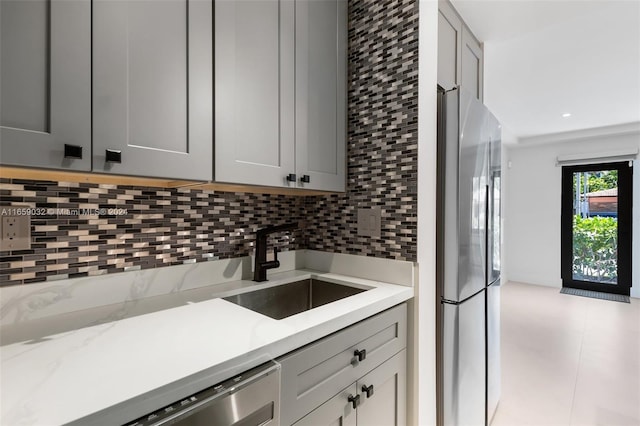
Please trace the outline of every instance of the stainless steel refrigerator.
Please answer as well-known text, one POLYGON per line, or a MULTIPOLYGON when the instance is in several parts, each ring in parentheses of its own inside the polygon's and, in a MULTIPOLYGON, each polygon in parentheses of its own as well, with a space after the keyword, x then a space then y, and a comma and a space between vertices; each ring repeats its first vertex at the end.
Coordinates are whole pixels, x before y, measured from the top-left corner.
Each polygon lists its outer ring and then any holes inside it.
POLYGON ((483 104, 464 90, 459 87, 448 91, 438 90, 438 185, 437 244, 438 328, 438 422, 442 425, 471 426, 489 424, 496 410, 500 394, 500 189, 501 127, 496 119, 483 104))

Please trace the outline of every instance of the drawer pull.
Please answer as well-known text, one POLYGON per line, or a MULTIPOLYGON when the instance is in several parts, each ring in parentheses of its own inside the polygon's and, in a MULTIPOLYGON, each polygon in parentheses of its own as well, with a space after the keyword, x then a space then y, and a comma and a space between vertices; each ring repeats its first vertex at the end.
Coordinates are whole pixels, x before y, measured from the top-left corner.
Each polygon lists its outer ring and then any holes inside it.
POLYGON ((121 163, 122 161, 122 152, 119 150, 106 149, 106 153, 105 154, 107 163, 121 163))
POLYGON ((310 183, 310 176, 308 175, 303 175, 300 179, 301 182, 306 183, 310 183))
POLYGON ((352 405, 353 409, 356 409, 360 404, 360 394, 358 394, 354 396, 350 394, 348 398, 348 403, 349 401, 352 405))
POLYGON ((362 392, 366 393, 366 397, 369 398, 374 395, 374 386, 372 385, 369 386, 363 385, 361 389, 362 389, 362 392))
POLYGON ((296 180, 296 174, 288 174, 286 177, 286 181, 289 182, 295 182, 296 180))
POLYGON ((355 355, 360 363, 366 359, 366 349, 361 349, 363 350, 355 350, 354 353, 354 357, 355 355))
POLYGON ((82 146, 76 145, 64 144, 64 158, 77 159, 82 159, 82 146))

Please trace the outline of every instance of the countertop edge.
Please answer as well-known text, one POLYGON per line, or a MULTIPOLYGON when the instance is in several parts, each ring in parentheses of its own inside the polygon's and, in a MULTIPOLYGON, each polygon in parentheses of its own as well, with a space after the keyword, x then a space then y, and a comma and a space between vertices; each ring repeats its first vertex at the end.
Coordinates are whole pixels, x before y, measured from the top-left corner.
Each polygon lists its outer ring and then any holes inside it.
POLYGON ((124 424, 162 407, 228 379, 247 370, 307 345, 407 301, 414 297, 413 288, 407 287, 403 292, 386 298, 339 317, 333 318, 306 331, 289 336, 281 340, 212 366, 206 370, 154 390, 150 392, 83 417, 64 423, 69 426, 101 426, 105 424, 124 424), (330 326, 331 330, 315 335, 314 330, 330 326), (293 343, 301 334, 305 334, 304 343, 293 343))

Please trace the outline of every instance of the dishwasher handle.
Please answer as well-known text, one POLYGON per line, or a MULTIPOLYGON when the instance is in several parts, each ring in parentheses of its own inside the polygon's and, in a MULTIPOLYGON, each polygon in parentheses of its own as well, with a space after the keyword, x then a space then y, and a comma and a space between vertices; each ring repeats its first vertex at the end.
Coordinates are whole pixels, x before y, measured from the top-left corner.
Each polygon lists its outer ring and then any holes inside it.
POLYGON ((206 424, 213 424, 223 426, 235 424, 241 420, 246 424, 265 425, 270 424, 277 425, 279 421, 280 364, 274 361, 269 362, 195 394, 189 396, 126 425, 129 426, 161 426, 166 425, 187 426, 193 424, 201 424, 202 420, 206 418, 206 424))

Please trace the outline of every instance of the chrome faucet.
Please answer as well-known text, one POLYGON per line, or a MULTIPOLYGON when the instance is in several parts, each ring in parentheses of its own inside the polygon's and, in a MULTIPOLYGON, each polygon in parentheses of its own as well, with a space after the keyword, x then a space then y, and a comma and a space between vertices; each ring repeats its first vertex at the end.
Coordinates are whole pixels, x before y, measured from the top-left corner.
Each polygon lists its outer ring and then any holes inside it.
POLYGON ((267 269, 279 268, 280 264, 277 257, 278 248, 274 246, 274 261, 266 261, 267 253, 267 238, 270 234, 283 231, 296 229, 298 225, 294 223, 280 225, 267 227, 259 230, 256 232, 255 255, 254 278, 253 280, 258 282, 267 281, 267 269))

